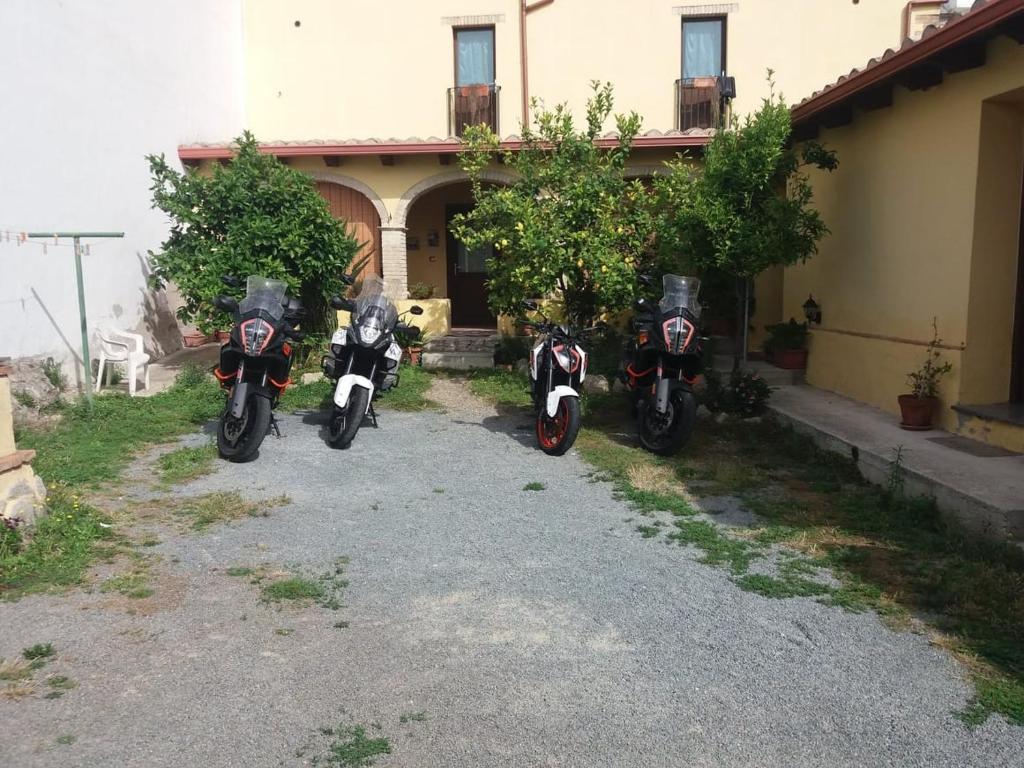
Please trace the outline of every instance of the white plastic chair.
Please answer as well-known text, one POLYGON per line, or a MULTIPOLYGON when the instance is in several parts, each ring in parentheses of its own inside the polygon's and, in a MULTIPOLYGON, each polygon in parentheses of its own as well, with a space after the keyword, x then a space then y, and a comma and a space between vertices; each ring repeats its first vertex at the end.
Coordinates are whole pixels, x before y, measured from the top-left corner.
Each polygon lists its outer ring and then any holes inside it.
MULTIPOLYGON (((100 326, 96 332, 100 342, 100 354, 95 387, 96 392, 100 391, 105 368, 108 364, 123 363, 127 366, 129 394, 135 397, 139 366, 143 369, 144 387, 148 391, 150 384, 148 364, 151 358, 144 350, 143 337, 139 334, 124 331, 108 326, 100 326)), ((110 377, 108 372, 108 386, 110 383, 110 377)))

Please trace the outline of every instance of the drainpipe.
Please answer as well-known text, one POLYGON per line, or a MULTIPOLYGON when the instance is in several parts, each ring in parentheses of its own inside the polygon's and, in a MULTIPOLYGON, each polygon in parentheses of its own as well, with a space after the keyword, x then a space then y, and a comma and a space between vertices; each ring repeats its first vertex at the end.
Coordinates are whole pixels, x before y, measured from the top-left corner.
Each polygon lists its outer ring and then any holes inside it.
POLYGON ((554 0, 537 0, 529 5, 526 0, 520 0, 520 52, 521 74, 522 116, 522 124, 529 124, 529 107, 528 64, 527 26, 527 16, 531 13, 554 2, 554 0))

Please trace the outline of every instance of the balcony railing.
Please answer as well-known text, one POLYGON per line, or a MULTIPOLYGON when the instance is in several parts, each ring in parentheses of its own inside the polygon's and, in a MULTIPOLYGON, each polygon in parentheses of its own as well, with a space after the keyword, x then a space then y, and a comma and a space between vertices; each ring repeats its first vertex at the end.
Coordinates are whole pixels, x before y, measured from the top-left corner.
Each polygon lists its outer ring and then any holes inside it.
POLYGON ((721 127, 723 114, 723 95, 719 78, 713 77, 679 79, 675 84, 677 129, 684 130, 695 128, 714 129, 721 127))
POLYGON ((458 86, 447 90, 448 110, 448 132, 450 136, 462 137, 466 127, 483 124, 488 126, 497 134, 499 126, 499 100, 500 86, 484 84, 480 85, 458 86))

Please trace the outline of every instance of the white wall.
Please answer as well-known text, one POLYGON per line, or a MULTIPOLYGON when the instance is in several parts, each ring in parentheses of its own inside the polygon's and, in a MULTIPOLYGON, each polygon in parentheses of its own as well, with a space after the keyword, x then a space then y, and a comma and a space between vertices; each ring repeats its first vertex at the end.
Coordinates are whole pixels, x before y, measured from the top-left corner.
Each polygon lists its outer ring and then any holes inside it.
MULTIPOLYGON (((142 329, 166 349, 177 341, 174 320, 161 297, 154 297, 145 287, 147 251, 157 249, 167 231, 164 215, 150 208, 149 176, 144 154, 163 152, 176 165, 178 144, 200 141, 218 141, 239 134, 244 122, 241 0, 1 0, 0 5, 0 207, 0 230, 124 230, 125 239, 96 245, 83 263, 89 325, 108 318, 122 327, 142 329), (161 304, 163 312, 145 310, 161 304)), ((50 355, 67 361, 80 352, 80 338, 73 260, 70 248, 42 248, 0 242, 0 356, 50 355)))

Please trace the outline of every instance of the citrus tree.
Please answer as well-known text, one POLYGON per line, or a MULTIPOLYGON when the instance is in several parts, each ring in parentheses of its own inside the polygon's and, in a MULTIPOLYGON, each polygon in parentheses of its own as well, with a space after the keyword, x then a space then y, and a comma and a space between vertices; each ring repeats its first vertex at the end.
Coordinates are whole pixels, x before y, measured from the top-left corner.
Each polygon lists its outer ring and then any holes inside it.
POLYGON ((605 311, 627 307, 635 293, 637 267, 649 258, 654 223, 643 182, 626 179, 625 166, 642 121, 636 113, 614 116, 618 136, 611 146, 598 146, 602 127, 613 112, 613 90, 611 84, 594 83, 592 96, 586 104, 586 126, 578 130, 566 104, 547 110, 534 101, 533 123, 522 127, 522 149, 501 153, 503 164, 514 173, 516 180, 508 186, 487 185, 483 172, 499 156, 499 139, 486 125, 466 130, 466 147, 458 159, 471 180, 475 203, 474 210, 455 217, 451 229, 469 249, 493 248, 493 257, 487 261, 489 301, 494 312, 518 313, 523 299, 555 295, 563 300, 567 320, 587 325, 605 311))
POLYGON ((291 293, 300 297, 309 314, 303 327, 320 333, 330 328, 334 317, 325 300, 345 289, 340 279, 361 245, 347 232, 345 221, 334 218, 309 177, 286 166, 273 156, 261 153, 256 140, 248 131, 236 140, 236 156, 225 166, 215 165, 209 175, 193 171, 178 172, 167 163, 163 155, 147 157, 152 177, 152 202, 170 218, 170 231, 159 252, 150 254, 155 288, 173 281, 184 300, 178 314, 184 321, 194 323, 207 333, 228 322, 210 304, 217 294, 241 294, 221 283, 221 275, 257 275, 287 281, 291 293))
MULTIPOLYGON (((830 171, 839 166, 835 154, 814 143, 805 143, 799 151, 791 145, 791 115, 782 97, 775 95, 773 88, 758 110, 727 130, 717 132, 705 150, 701 171, 694 172, 694 166, 681 158, 669 164, 668 173, 655 181, 659 203, 657 221, 660 248, 666 269, 717 270, 735 279, 739 294, 745 297, 750 280, 773 265, 789 265, 806 260, 817 252, 817 243, 829 232, 818 211, 812 207, 813 191, 803 168, 809 164, 830 171)), ((747 301, 736 302, 741 316, 747 301)), ((746 321, 740 317, 738 327, 745 327, 746 321)))

